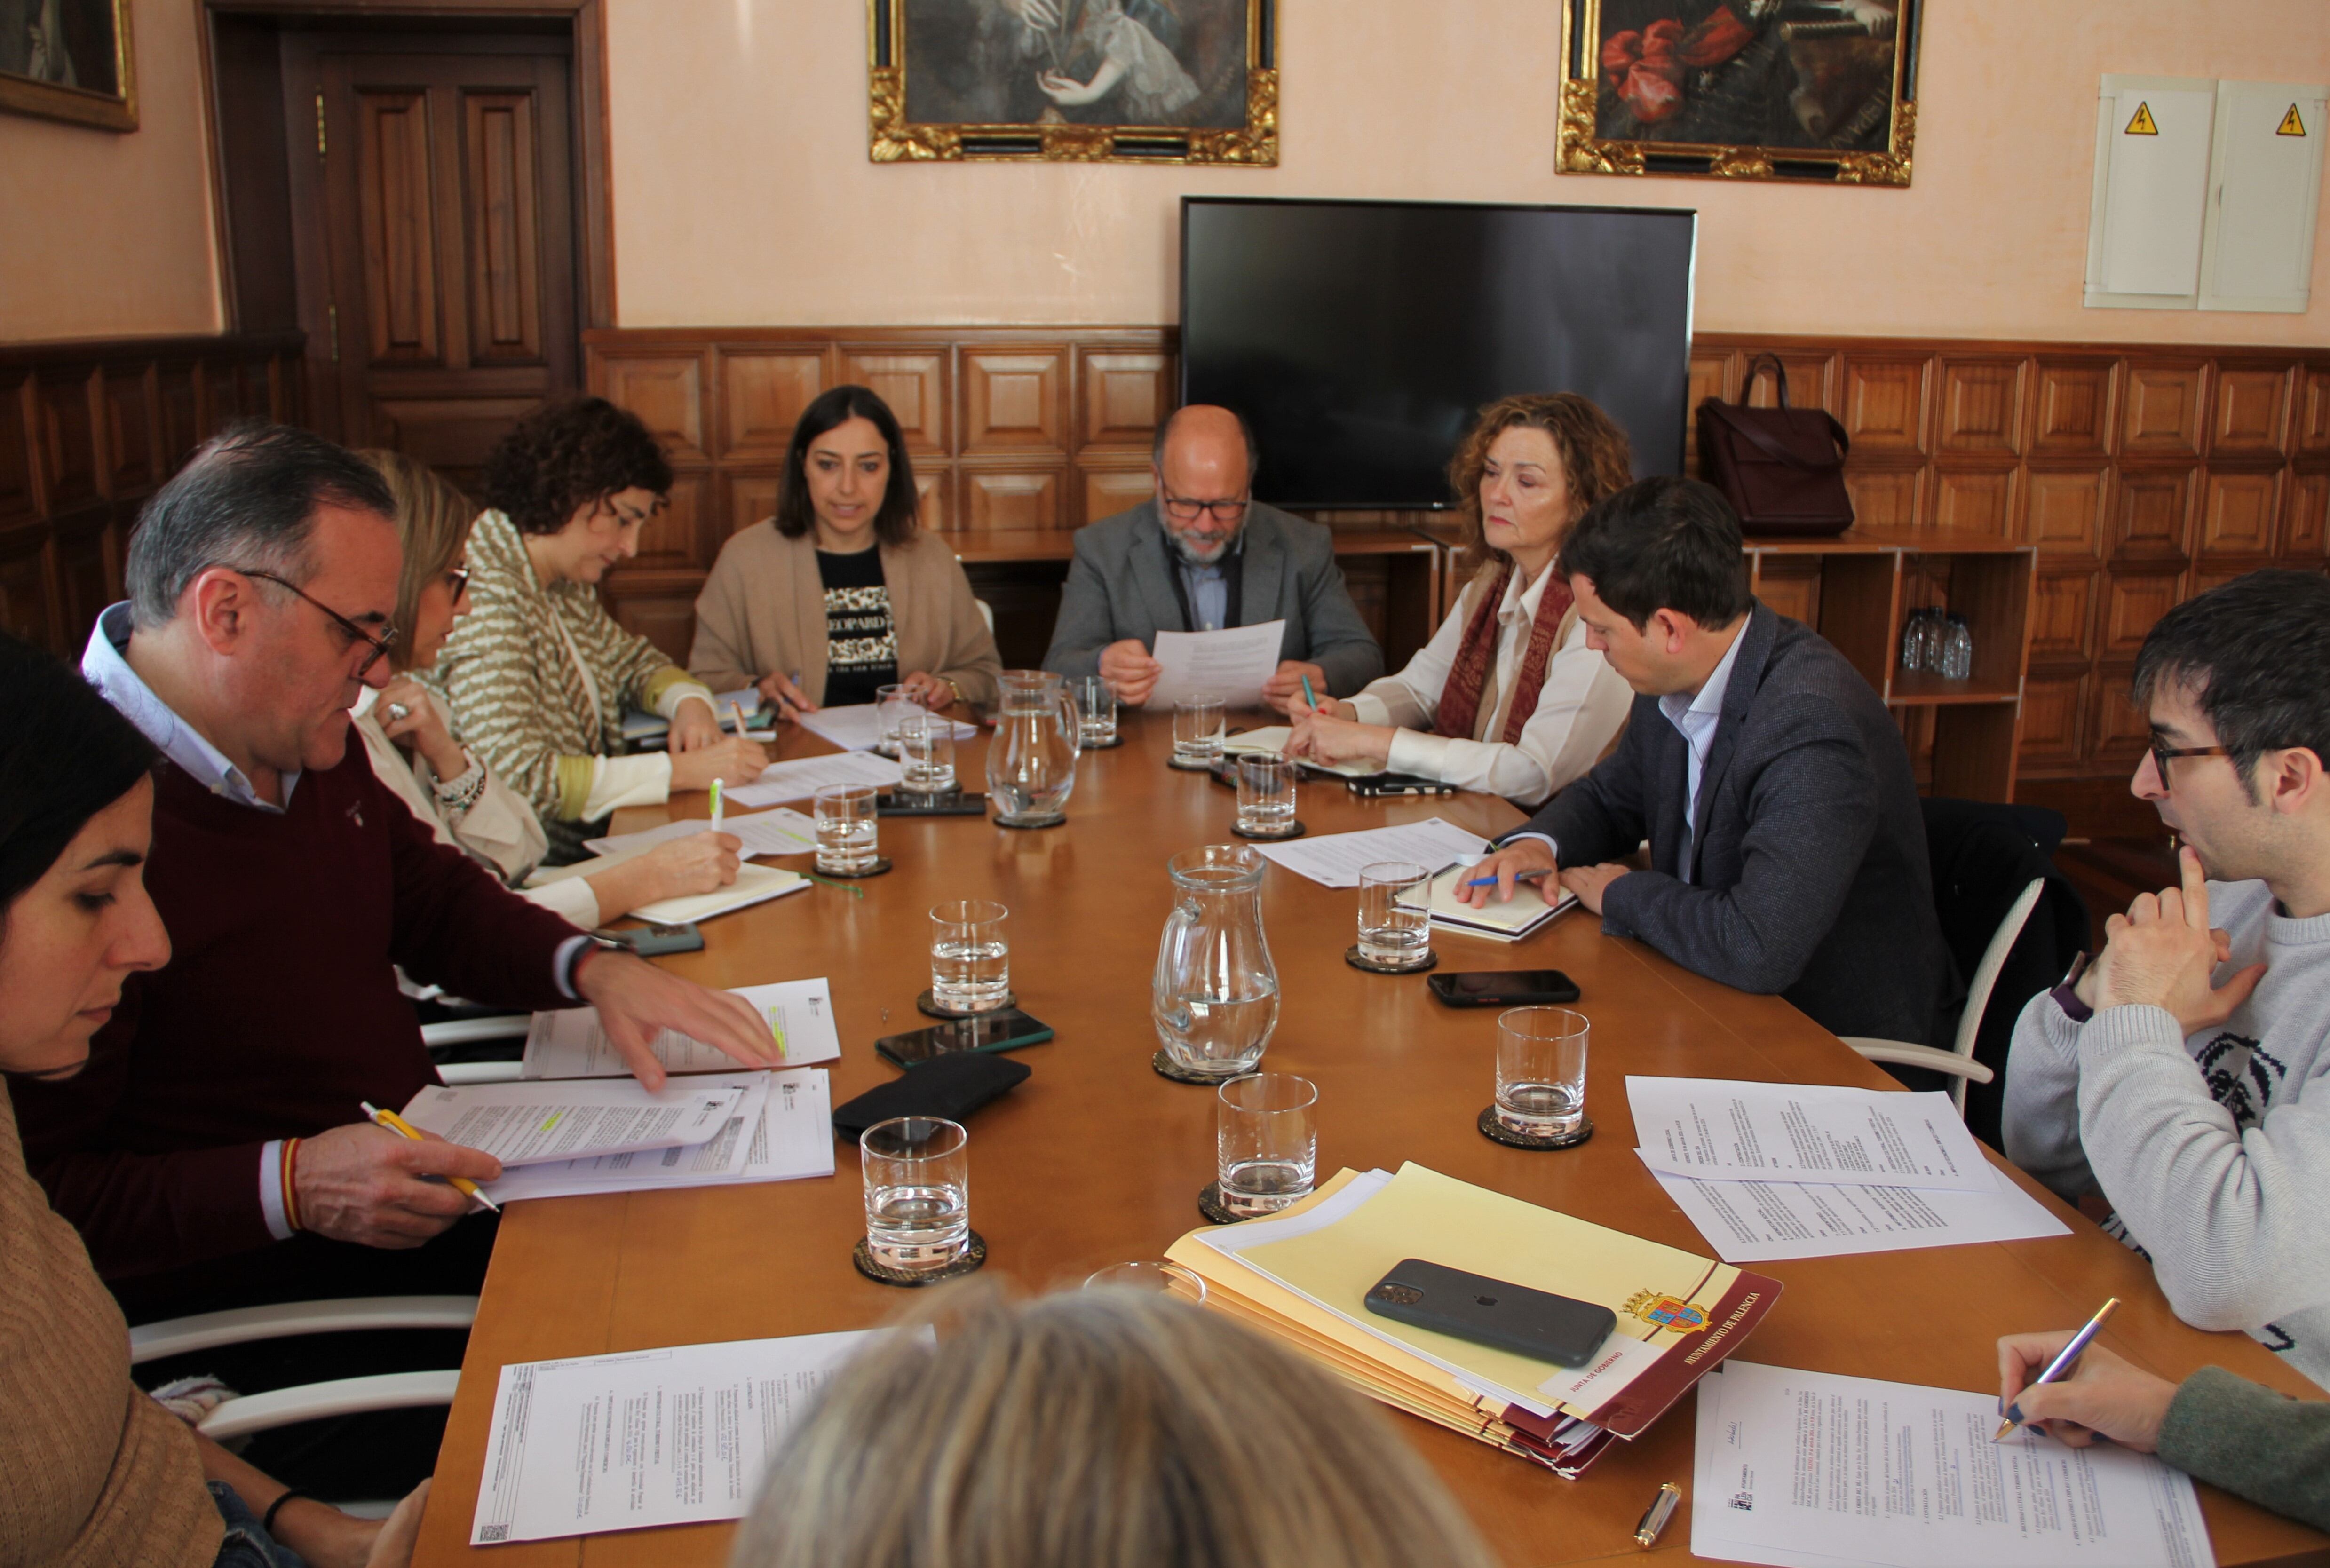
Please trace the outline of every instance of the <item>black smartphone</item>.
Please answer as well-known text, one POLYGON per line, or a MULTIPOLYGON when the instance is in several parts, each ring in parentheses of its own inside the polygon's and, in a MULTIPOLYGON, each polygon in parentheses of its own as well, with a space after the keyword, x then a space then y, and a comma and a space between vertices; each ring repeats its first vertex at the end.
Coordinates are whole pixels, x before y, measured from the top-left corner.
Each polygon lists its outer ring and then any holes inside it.
POLYGON ((1366 1295, 1363 1301, 1369 1311, 1401 1322, 1563 1366, 1577 1366, 1592 1359, 1616 1325, 1612 1308, 1409 1258, 1394 1266, 1366 1295))
POLYGON ((705 942, 698 927, 692 923, 676 925, 649 924, 639 928, 598 933, 607 940, 617 943, 643 958, 697 951, 704 949, 705 942))
POLYGON ((953 1053, 1008 1051, 1052 1040, 1054 1030, 1023 1011, 1012 1008, 965 1018, 950 1020, 910 1034, 884 1037, 876 1042, 876 1052, 901 1067, 910 1067, 953 1053))
POLYGON ((1361 798, 1383 798, 1403 796, 1449 796, 1458 792, 1455 786, 1419 776, 1388 773, 1347 780, 1347 788, 1351 795, 1361 798))
POLYGON ((877 815, 886 817, 985 816, 988 799, 983 794, 952 792, 938 794, 919 794, 909 791, 883 791, 876 796, 877 815))
POLYGON ((1581 994, 1576 984, 1562 971, 1552 969, 1440 973, 1428 976, 1427 984, 1436 999, 1452 1007, 1511 1006, 1575 1002, 1581 994))

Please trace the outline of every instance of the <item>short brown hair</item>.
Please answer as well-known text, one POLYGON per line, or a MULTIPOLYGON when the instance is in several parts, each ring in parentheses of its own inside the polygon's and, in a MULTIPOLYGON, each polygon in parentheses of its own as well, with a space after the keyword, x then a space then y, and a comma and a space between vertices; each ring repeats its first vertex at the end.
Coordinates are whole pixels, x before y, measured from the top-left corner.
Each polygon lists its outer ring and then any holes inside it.
POLYGON ((1451 462, 1448 477, 1461 509, 1458 567, 1466 575, 1504 554, 1487 544, 1478 494, 1489 449, 1500 434, 1515 426, 1544 430, 1554 442, 1577 509, 1570 523, 1588 507, 1632 482, 1631 447, 1625 432, 1590 400, 1572 392, 1511 395, 1484 406, 1451 462))
POLYGON ((599 505, 616 493, 637 486, 664 496, 673 486, 674 474, 658 442, 638 416, 598 396, 583 396, 551 402, 523 417, 495 446, 487 457, 482 477, 486 503, 503 513, 522 534, 554 534, 563 530, 581 508, 599 505))
POLYGON ((396 634, 390 654, 392 664, 400 671, 410 667, 419 600, 425 587, 446 572, 466 542, 478 508, 464 493, 427 465, 399 452, 369 449, 356 454, 382 476, 393 497, 403 557, 393 623, 396 634))

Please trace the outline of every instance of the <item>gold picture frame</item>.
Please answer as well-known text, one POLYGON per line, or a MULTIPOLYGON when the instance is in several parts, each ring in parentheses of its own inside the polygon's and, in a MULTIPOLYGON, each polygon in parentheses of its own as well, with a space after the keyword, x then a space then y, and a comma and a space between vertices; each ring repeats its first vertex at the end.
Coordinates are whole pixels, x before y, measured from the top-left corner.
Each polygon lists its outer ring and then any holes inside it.
POLYGON ((1921 0, 1564 0, 1565 57, 1557 158, 1562 173, 1691 175, 1907 187, 1911 180, 1921 0))
POLYGON ((137 130, 138 120, 128 0, 16 0, 14 5, 0 2, 0 110, 124 132, 137 130))
POLYGON ((1278 161, 1278 90, 1274 0, 869 0, 869 158, 876 163, 983 160, 1151 163, 1275 166, 1278 161))

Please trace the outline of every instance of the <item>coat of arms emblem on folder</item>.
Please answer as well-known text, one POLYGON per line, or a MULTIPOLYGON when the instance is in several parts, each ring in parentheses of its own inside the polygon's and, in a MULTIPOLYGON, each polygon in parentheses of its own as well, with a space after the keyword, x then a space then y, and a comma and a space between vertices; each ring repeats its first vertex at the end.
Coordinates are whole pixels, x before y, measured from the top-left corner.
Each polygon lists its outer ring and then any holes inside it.
POLYGON ((1673 1296, 1645 1289, 1637 1293, 1625 1301, 1624 1311, 1656 1328, 1682 1333, 1703 1331, 1710 1324, 1706 1309, 1673 1296))

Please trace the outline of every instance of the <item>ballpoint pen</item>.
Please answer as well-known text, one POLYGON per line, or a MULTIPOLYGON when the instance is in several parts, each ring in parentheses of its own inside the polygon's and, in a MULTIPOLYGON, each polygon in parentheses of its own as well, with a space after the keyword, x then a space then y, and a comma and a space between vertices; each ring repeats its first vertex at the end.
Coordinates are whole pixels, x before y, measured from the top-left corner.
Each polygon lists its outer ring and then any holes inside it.
MULTIPOLYGON (((2028 1386, 2035 1386, 2058 1381, 2071 1371, 2081 1355, 2119 1305, 2119 1299, 2115 1297, 2107 1299, 2088 1323, 2076 1334, 2028 1386)), ((2001 1440, 2024 1422, 2017 1404, 2010 1404, 2004 1412, 2004 1418, 1994 1437, 1994 1442, 2001 1440)))
POLYGON ((717 832, 722 826, 725 801, 723 783, 716 776, 711 782, 709 789, 710 829, 717 832))
POLYGON ((1318 710, 1318 700, 1307 674, 1301 678, 1307 705, 1314 712, 1318 710))
MULTIPOLYGON (((360 1102, 362 1109, 372 1121, 384 1129, 412 1141, 426 1141, 422 1134, 395 1112, 379 1110, 368 1102, 360 1102)), ((457 1189, 497 1214, 500 1206, 469 1179, 457 1176, 450 1176, 442 1178, 457 1189)))
POLYGON ((1639 1546, 1644 1549, 1653 1546, 1671 1518, 1680 1501, 1680 1488, 1676 1483, 1670 1481, 1662 1484, 1638 1524, 1634 1538, 1639 1546))
MULTIPOLYGON (((1513 880, 1517 883, 1541 879, 1554 874, 1549 870, 1524 870, 1515 874, 1513 880)), ((1467 888, 1495 885, 1500 881, 1496 875, 1473 879, 1461 884, 1467 888)))

